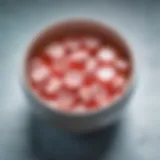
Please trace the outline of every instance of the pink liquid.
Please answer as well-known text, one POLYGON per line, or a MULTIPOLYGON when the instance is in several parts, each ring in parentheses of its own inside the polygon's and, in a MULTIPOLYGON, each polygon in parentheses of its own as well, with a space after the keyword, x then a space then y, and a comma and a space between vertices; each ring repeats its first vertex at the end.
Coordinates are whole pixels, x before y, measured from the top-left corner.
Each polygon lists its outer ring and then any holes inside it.
POLYGON ((101 40, 95 37, 89 37, 85 36, 83 37, 65 37, 60 40, 52 42, 45 46, 41 52, 36 56, 32 57, 29 63, 29 81, 35 93, 42 99, 48 103, 55 108, 66 111, 73 112, 78 112, 82 113, 88 111, 97 110, 108 105, 106 104, 112 103, 113 99, 123 93, 124 87, 127 81, 127 74, 129 71, 129 64, 127 60, 118 53, 113 47, 103 43, 101 40))

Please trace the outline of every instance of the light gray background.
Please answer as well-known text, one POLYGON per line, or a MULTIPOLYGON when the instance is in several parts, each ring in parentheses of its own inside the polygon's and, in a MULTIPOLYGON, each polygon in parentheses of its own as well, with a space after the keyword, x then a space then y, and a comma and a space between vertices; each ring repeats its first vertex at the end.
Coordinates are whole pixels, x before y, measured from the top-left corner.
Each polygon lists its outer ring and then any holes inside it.
MULTIPOLYGON (((48 154, 52 155, 52 159, 59 160, 73 159, 118 160, 156 160, 160 158, 160 70, 160 37, 160 20, 159 1, 119 0, 75 1, 67 1, 57 0, 59 1, 43 0, 28 1, 20 0, 0 0, 0 160, 33 160, 37 159, 31 153, 32 149, 34 145, 29 143, 31 141, 37 143, 37 147, 41 143, 43 146, 48 152, 42 155, 48 154), (134 54, 137 68, 137 84, 136 91, 131 101, 121 122, 116 129, 112 129, 113 133, 109 134, 105 131, 86 137, 77 137, 42 125, 38 120, 31 120, 31 113, 29 107, 26 102, 21 90, 19 80, 19 71, 21 62, 26 48, 32 38, 36 34, 47 25, 68 18, 76 18, 74 17, 86 18, 90 18, 101 21, 113 27, 121 33, 128 42, 134 54)), ((41 153, 40 148, 36 147, 37 153, 41 153)))

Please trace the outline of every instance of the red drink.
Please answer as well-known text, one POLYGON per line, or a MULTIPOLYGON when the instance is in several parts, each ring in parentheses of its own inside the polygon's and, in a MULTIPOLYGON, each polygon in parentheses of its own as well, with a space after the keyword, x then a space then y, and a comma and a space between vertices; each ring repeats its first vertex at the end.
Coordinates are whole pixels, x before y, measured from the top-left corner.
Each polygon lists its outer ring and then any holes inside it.
POLYGON ((103 107, 107 107, 111 103, 118 97, 123 94, 125 85, 128 81, 130 70, 130 64, 127 58, 120 53, 121 51, 116 48, 113 44, 108 43, 99 37, 95 36, 88 35, 72 36, 67 35, 60 38, 56 40, 51 41, 46 44, 32 56, 30 58, 28 62, 28 72, 29 82, 31 86, 34 93, 42 100, 50 104, 54 108, 65 111, 70 112, 78 112, 82 113, 94 110, 97 110, 103 107))

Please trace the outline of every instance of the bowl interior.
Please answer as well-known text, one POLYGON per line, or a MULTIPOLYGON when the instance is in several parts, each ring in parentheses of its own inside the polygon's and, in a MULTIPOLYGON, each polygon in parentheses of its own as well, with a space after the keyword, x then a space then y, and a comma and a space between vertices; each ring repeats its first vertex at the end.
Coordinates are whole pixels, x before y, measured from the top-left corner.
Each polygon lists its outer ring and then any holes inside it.
POLYGON ((82 36, 88 35, 95 36, 101 39, 103 41, 102 42, 114 47, 117 50, 121 57, 125 58, 129 63, 130 67, 127 73, 126 73, 128 81, 126 84, 125 88, 127 89, 129 86, 133 72, 133 64, 132 55, 126 43, 121 37, 118 33, 109 27, 99 23, 93 21, 83 20, 72 20, 70 21, 62 22, 56 25, 51 26, 43 31, 34 39, 29 48, 26 59, 25 60, 25 79, 27 80, 27 84, 30 90, 32 90, 32 89, 28 82, 28 77, 27 77, 29 61, 35 56, 37 56, 44 47, 49 43, 67 36, 79 36, 84 35, 82 36))

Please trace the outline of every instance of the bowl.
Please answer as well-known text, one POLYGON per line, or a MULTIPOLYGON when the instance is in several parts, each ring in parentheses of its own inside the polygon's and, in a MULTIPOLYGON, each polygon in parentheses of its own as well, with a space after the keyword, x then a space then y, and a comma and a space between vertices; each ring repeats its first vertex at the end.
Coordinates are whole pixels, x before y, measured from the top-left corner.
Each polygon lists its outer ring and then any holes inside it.
POLYGON ((54 24, 40 32, 33 40, 26 51, 22 69, 22 87, 29 103, 33 110, 33 114, 42 120, 47 124, 53 127, 59 128, 73 132, 77 132, 81 133, 95 131, 105 127, 114 123, 119 120, 127 103, 131 97, 132 92, 134 83, 134 67, 132 54, 126 42, 115 30, 108 26, 96 21, 88 20, 69 20, 61 22, 54 24), (111 103, 107 107, 103 107, 102 109, 90 112, 87 112, 83 114, 77 114, 65 112, 55 109, 50 107, 50 105, 34 94, 33 90, 28 81, 27 72, 27 63, 30 58, 43 47, 48 43, 61 37, 69 35, 82 35, 84 34, 88 34, 92 35, 97 36, 111 44, 117 49, 119 50, 121 55, 126 58, 129 63, 131 67, 129 73, 127 84, 125 86, 124 93, 117 98, 111 103))

